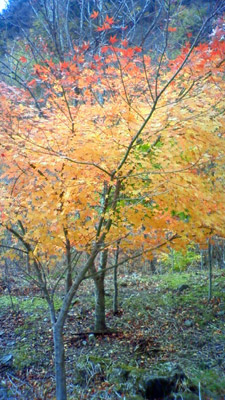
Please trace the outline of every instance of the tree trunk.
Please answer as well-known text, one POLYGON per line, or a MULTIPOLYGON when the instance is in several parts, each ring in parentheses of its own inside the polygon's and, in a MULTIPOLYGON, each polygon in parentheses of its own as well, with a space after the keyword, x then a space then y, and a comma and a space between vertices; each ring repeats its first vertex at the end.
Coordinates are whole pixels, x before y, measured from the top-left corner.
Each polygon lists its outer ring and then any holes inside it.
POLYGON ((150 263, 150 267, 152 274, 155 274, 156 272, 155 259, 154 258, 149 261, 150 263))
POLYGON ((83 41, 83 34, 84 18, 84 0, 81 0, 80 9, 80 36, 79 34, 80 45, 83 41))
POLYGON ((102 332, 107 331, 107 328, 105 318, 105 293, 104 286, 105 272, 105 268, 107 263, 107 259, 108 251, 106 250, 105 249, 101 255, 99 269, 97 275, 94 275, 95 293, 95 325, 94 329, 98 332, 102 332))
POLYGON ((210 301, 212 298, 212 245, 210 241, 210 240, 209 238, 208 247, 208 254, 209 270, 209 287, 208 300, 210 301))
POLYGON ((201 271, 203 271, 204 261, 204 254, 202 249, 201 251, 201 271))
POLYGON ((117 275, 118 267, 119 266, 115 265, 114 270, 114 275, 113 279, 114 283, 114 287, 113 304, 113 313, 114 315, 118 314, 118 286, 117 275))
POLYGON ((225 264, 225 249, 224 242, 223 240, 222 247, 222 264, 221 268, 224 268, 225 264))
POLYGON ((55 360, 55 368, 56 390, 56 400, 66 400, 67 398, 66 387, 66 381, 65 360, 64 347, 62 331, 63 330, 62 326, 58 327, 56 323, 53 327, 54 352, 55 360))
POLYGON ((68 268, 66 280, 66 294, 69 291, 72 285, 72 275, 71 266, 72 265, 68 266, 68 268))
POLYGON ((107 329, 105 319, 105 302, 104 281, 104 276, 102 272, 94 281, 95 285, 95 331, 99 332, 108 330, 107 329))
POLYGON ((80 271, 76 277, 71 288, 64 297, 62 305, 58 313, 57 319, 55 313, 54 304, 46 291, 46 299, 48 303, 50 312, 51 319, 53 330, 54 351, 55 361, 55 368, 56 390, 56 400, 67 400, 66 385, 65 355, 64 351, 63 334, 63 329, 65 322, 71 303, 78 288, 80 284, 84 278, 87 271, 92 268, 95 259, 98 253, 98 245, 96 245, 84 266, 80 271))
POLYGON ((71 247, 70 242, 68 238, 68 234, 67 229, 64 228, 64 232, 66 241, 66 249, 67 267, 66 285, 66 293, 68 293, 71 287, 73 282, 72 281, 72 270, 71 253, 71 247))
POLYGON ((119 250, 119 243, 118 241, 117 246, 115 260, 115 264, 113 272, 113 279, 114 287, 113 304, 113 313, 114 315, 118 314, 118 279, 117 281, 118 273, 118 268, 119 250))

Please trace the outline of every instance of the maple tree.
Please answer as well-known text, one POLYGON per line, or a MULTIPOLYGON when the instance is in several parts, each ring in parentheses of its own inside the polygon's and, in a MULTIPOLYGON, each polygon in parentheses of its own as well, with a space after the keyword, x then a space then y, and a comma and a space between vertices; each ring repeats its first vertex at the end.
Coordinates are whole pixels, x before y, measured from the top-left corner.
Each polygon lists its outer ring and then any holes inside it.
MULTIPOLYGON (((125 257, 135 250, 134 257, 141 255, 151 258, 151 252, 169 244, 178 250, 192 241, 200 243, 212 234, 223 235, 224 206, 222 192, 223 155, 224 145, 222 133, 224 49, 225 45, 220 28, 209 43, 197 44, 207 20, 192 44, 188 42, 175 59, 168 59, 166 52, 169 35, 173 35, 176 28, 167 26, 167 37, 164 50, 157 63, 139 47, 129 45, 128 39, 121 40, 115 35, 111 35, 108 42, 94 55, 88 52, 88 43, 74 47, 74 54, 66 54, 64 61, 56 62, 49 58, 34 66, 33 76, 27 83, 27 87, 41 94, 40 98, 30 96, 30 92, 1 83, 1 157, 3 166, 1 172, 1 230, 11 235, 12 245, 6 256, 11 255, 14 248, 23 250, 29 259, 30 271, 26 272, 42 290, 49 306, 53 331, 56 371, 57 399, 66 400, 65 363, 62 331, 69 308, 81 282, 89 277, 94 277, 98 295, 97 310, 100 314, 100 327, 104 328, 104 303, 100 304, 104 296, 104 281, 108 253, 116 249, 118 241, 125 257), (54 295, 64 278, 65 290, 61 308, 57 314, 54 304, 54 295), (57 278, 52 282, 51 273, 58 270, 57 278)), ((108 15, 98 30, 109 30, 114 21, 108 15)), ((27 57, 21 56, 21 63, 26 64, 27 57)), ((91 18, 97 18, 96 11, 91 18)))

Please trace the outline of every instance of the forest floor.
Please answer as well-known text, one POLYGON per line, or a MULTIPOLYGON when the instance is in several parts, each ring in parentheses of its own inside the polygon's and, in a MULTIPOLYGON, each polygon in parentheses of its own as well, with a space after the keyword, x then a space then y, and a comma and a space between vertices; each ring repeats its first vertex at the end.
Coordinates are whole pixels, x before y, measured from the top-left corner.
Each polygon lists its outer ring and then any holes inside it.
MULTIPOLYGON (((66 346, 67 376, 69 400, 90 399, 119 399, 126 400, 142 398, 132 394, 131 381, 120 380, 121 371, 128 370, 133 373, 133 385, 138 383, 134 373, 142 370, 145 375, 167 375, 178 365, 195 386, 202 389, 202 400, 225 400, 225 270, 215 270, 213 278, 213 298, 208 302, 208 281, 207 272, 201 271, 156 275, 132 274, 119 276, 119 314, 114 316, 112 310, 113 283, 111 277, 106 278, 106 319, 113 333, 105 335, 88 334, 93 330, 94 308, 94 288, 89 280, 82 284, 69 314, 64 332, 66 346), (182 290, 184 284, 189 286, 182 290)), ((0 369, 0 399, 42 400, 55 399, 53 350, 52 333, 46 303, 32 287, 13 289, 11 300, 6 290, 0 289, 0 360, 4 356, 8 356, 8 366, 0 369)), ((197 397, 188 397, 192 400, 197 397)))

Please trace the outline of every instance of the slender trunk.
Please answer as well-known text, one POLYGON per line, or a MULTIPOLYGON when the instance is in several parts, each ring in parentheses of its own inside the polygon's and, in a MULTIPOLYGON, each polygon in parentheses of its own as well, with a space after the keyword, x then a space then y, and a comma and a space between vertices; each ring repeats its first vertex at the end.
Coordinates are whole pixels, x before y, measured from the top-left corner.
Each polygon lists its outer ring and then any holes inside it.
POLYGON ((172 248, 172 270, 174 273, 174 263, 175 265, 174 258, 174 252, 172 248))
POLYGON ((79 35, 80 44, 82 43, 83 39, 83 33, 84 17, 84 0, 81 0, 80 9, 80 37, 79 35))
POLYGON ((208 254, 209 270, 209 287, 208 300, 210 301, 212 298, 212 245, 209 239, 208 246, 208 254))
POLYGON ((29 257, 29 253, 27 253, 26 260, 27 271, 30 275, 31 271, 30 262, 29 257))
POLYGON ((62 326, 57 326, 57 322, 53 327, 54 352, 55 358, 55 368, 56 390, 56 400, 67 400, 66 381, 65 360, 64 345, 63 340, 63 336, 62 332, 63 328, 62 326))
POLYGON ((99 332, 103 332, 108 330, 107 329, 105 318, 105 291, 104 286, 105 272, 105 268, 107 263, 107 259, 108 251, 104 250, 101 255, 100 263, 99 267, 98 274, 94 276, 95 292, 95 331, 99 332))
POLYGON ((201 271, 203 271, 204 261, 204 257, 203 250, 201 250, 201 271))
POLYGON ((114 275, 113 279, 114 283, 114 288, 113 305, 113 313, 114 315, 118 314, 118 286, 117 275, 118 267, 119 266, 115 265, 114 270, 114 275))
POLYGON ((68 233, 67 228, 64 228, 64 233, 66 241, 66 252, 67 268, 66 285, 66 292, 67 294, 72 286, 72 268, 71 251, 71 246, 70 241, 68 237, 68 233))
POLYGON ((67 0, 66 9, 66 15, 65 24, 65 28, 67 39, 67 45, 70 50, 74 55, 74 50, 71 38, 69 27, 69 20, 68 15, 69 17, 69 12, 70 0, 67 0))
POLYGON ((224 242, 223 240, 222 247, 222 267, 220 268, 224 268, 225 264, 225 249, 224 242))
POLYGON ((105 302, 104 281, 104 274, 100 273, 97 278, 94 279, 95 287, 95 331, 99 332, 107 330, 105 318, 105 302))
POLYGON ((72 275, 71 266, 72 265, 68 266, 68 268, 66 280, 66 291, 67 293, 70 289, 72 285, 72 275))
POLYGON ((71 254, 71 249, 69 240, 67 240, 66 248, 67 254, 67 268, 66 285, 66 293, 69 292, 70 289, 72 285, 72 271, 71 254))
POLYGON ((117 246, 115 260, 115 264, 113 272, 113 278, 114 288, 113 305, 113 311, 114 315, 118 314, 118 279, 118 268, 119 250, 119 243, 118 241, 117 246))
POLYGON ((150 259, 150 267, 152 274, 155 274, 156 273, 156 269, 154 257, 151 261, 150 259))

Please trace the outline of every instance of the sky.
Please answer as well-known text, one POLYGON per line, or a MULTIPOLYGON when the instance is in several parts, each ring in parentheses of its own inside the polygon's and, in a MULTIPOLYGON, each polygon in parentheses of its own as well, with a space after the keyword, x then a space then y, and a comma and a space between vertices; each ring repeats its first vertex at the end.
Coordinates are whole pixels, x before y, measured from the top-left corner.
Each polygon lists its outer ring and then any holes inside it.
POLYGON ((7 2, 7 0, 0 0, 0 11, 1 13, 2 9, 4 9, 7 2))

